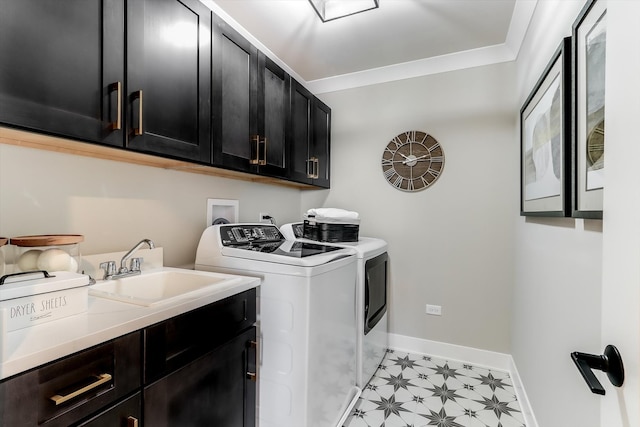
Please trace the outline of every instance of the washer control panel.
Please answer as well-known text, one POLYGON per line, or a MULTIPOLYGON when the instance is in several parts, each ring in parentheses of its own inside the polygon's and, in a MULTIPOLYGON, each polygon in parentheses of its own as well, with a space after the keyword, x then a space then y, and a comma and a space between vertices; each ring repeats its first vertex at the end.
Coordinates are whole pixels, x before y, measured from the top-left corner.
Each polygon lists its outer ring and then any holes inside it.
POLYGON ((295 223, 293 224, 292 225, 292 229, 294 234, 296 238, 303 238, 304 236, 304 224, 302 223, 295 223))
POLYGON ((248 224, 246 225, 226 225, 220 226, 220 234, 223 246, 237 246, 251 244, 260 244, 272 242, 280 242, 285 239, 276 226, 267 224, 262 225, 254 224, 248 224))

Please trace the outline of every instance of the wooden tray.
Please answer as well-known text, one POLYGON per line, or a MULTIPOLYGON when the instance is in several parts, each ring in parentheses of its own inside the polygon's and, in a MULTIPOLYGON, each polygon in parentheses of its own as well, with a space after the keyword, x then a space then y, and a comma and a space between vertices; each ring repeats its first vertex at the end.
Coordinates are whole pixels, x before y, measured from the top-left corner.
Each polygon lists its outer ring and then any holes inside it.
POLYGON ((84 239, 84 235, 66 234, 61 234, 57 235, 38 235, 13 237, 9 240, 12 245, 23 247, 30 247, 51 246, 75 244, 82 242, 84 239))

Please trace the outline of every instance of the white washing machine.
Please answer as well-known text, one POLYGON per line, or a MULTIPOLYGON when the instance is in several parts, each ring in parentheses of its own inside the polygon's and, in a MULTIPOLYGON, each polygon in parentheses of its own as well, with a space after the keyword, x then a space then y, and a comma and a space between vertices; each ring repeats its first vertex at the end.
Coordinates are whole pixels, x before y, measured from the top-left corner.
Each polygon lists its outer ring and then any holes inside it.
POLYGON ((197 250, 195 269, 261 277, 262 281, 258 291, 258 328, 261 339, 258 352, 260 361, 258 375, 258 418, 260 427, 340 427, 361 392, 356 385, 356 320, 354 315, 356 262, 355 251, 345 248, 286 240, 275 225, 259 224, 227 224, 208 227, 203 233, 197 250))
MULTIPOLYGON (((359 388, 363 389, 371 379, 385 355, 388 345, 388 318, 387 314, 388 266, 387 243, 382 239, 366 237, 360 237, 358 242, 316 243, 350 248, 356 251, 358 260, 357 264, 356 309, 357 331, 357 384, 359 388)), ((283 224, 280 229, 285 238, 302 242, 314 242, 303 238, 303 223, 283 224)))

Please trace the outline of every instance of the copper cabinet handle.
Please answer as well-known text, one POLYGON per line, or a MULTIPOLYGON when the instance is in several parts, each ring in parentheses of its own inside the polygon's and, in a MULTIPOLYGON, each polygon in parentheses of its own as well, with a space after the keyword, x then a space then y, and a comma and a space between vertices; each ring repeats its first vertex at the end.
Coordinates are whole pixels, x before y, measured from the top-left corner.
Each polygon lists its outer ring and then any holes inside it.
POLYGON ((319 177, 319 159, 316 157, 311 157, 307 162, 307 178, 316 179, 320 178, 319 177), (311 168, 309 168, 309 165, 311 165, 311 168), (308 170, 311 169, 311 171, 308 170))
POLYGON ((315 157, 311 157, 306 161, 307 165, 306 170, 307 168, 307 178, 314 178, 314 175, 313 170, 315 166, 315 157))
POLYGON ((266 137, 260 137, 260 135, 253 135, 251 139, 251 155, 250 164, 255 165, 266 165, 266 151, 267 141, 266 137))
POLYGON ((57 394, 49 398, 57 405, 59 405, 87 392, 94 389, 99 386, 110 381, 112 378, 111 374, 105 373, 96 376, 96 380, 92 383, 78 389, 70 393, 63 396, 57 394))
POLYGON ((319 159, 316 157, 311 157, 307 162, 307 178, 316 179, 320 178, 319 177, 319 159), (311 172, 309 172, 309 164, 311 164, 311 172))
POLYGON ((251 139, 251 149, 252 153, 251 155, 250 164, 254 165, 258 165, 260 162, 260 139, 259 135, 253 135, 251 139))
POLYGON ((140 90, 136 92, 137 94, 138 95, 134 97, 139 99, 139 107, 138 112, 139 118, 138 123, 138 127, 134 129, 134 135, 138 136, 143 135, 143 92, 144 91, 140 90))
POLYGON ((127 427, 137 427, 139 426, 139 422, 138 419, 132 416, 128 416, 127 419, 127 427))
POLYGON ((258 146, 258 153, 259 165, 263 165, 263 166, 267 164, 266 160, 267 152, 267 139, 268 138, 264 137, 260 140, 260 144, 258 146), (262 146, 262 150, 260 150, 260 146, 262 146))
MULTIPOLYGON (((254 372, 247 371, 246 376, 246 378, 251 380, 255 382, 257 381, 257 374, 254 372)), ((253 340, 252 340, 250 341, 249 341, 248 345, 250 349, 255 350, 257 349, 258 345, 257 341, 253 340)))
POLYGON ((122 113, 121 109, 122 93, 122 85, 120 81, 118 81, 109 85, 109 91, 111 92, 115 90, 117 94, 117 106, 116 111, 117 109, 115 121, 111 122, 111 130, 120 130, 122 127, 121 117, 122 113))

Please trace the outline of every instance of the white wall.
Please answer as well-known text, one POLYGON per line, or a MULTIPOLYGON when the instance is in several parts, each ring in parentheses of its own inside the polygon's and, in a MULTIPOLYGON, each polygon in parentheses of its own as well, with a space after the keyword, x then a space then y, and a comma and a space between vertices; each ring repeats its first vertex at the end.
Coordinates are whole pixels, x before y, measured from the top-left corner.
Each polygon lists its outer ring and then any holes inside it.
POLYGON ((606 116, 607 171, 604 204, 602 327, 601 351, 609 344, 615 345, 619 350, 624 363, 625 381, 621 389, 615 389, 601 373, 600 378, 608 393, 601 399, 600 427, 632 427, 640 425, 640 267, 640 223, 637 218, 640 207, 640 169, 637 164, 640 153, 637 134, 638 118, 640 114, 640 58, 640 1, 608 1, 607 24, 606 116))
MULTIPOLYGON (((600 343, 602 256, 602 222, 595 220, 521 218, 516 223, 515 278, 513 292, 512 323, 512 353, 537 419, 540 426, 592 427, 599 426, 599 398, 590 393, 570 358, 570 352, 577 351, 600 353, 600 343)), ((517 62, 517 95, 521 107, 563 37, 571 34, 571 26, 586 1, 546 0, 539 2, 517 62)))
POLYGON ((206 223, 206 198, 239 199, 240 222, 256 221, 260 212, 268 212, 279 221, 291 221, 299 219, 300 191, 295 189, 214 177, 104 160, 70 155, 0 144, 0 236, 7 237, 30 234, 50 234, 67 233, 84 234, 85 240, 80 247, 83 254, 102 253, 129 249, 142 238, 149 238, 164 248, 165 264, 175 266, 193 263, 198 242, 206 223))
POLYGON ((388 241, 391 262, 390 329, 392 333, 509 353, 509 323, 513 269, 513 224, 518 214, 518 181, 517 144, 513 140, 515 122, 512 114, 517 107, 514 96, 514 67, 513 63, 488 66, 324 94, 320 97, 332 107, 332 188, 328 194, 302 194, 302 208, 323 206, 350 209, 361 213, 360 235, 380 237, 388 241), (408 130, 422 130, 434 136, 444 148, 446 158, 443 174, 432 187, 417 193, 402 192, 389 185, 383 177, 380 161, 384 147, 394 136, 408 130), (427 316, 424 309, 426 303, 442 305, 442 317, 427 316))

